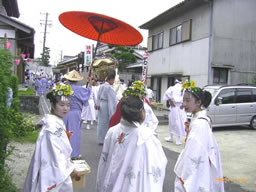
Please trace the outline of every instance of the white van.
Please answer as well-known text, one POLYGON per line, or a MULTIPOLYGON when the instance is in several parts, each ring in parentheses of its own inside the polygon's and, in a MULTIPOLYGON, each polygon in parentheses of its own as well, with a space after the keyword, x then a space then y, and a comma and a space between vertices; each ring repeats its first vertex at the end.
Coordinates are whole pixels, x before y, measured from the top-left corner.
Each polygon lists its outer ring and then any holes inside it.
POLYGON ((212 121, 212 126, 214 127, 231 126, 235 126, 246 125, 250 126, 254 129, 256 129, 256 86, 242 85, 230 85, 226 86, 216 85, 218 86, 213 85, 209 85, 204 87, 204 91, 205 90, 209 91, 212 95, 212 100, 207 110, 208 114, 212 121))

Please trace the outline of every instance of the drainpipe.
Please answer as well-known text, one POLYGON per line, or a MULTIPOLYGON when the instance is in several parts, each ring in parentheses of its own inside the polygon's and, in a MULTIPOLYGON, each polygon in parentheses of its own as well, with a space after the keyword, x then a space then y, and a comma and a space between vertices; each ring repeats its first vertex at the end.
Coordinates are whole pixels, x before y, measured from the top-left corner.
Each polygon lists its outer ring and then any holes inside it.
POLYGON ((212 72, 211 67, 211 63, 212 47, 212 31, 213 15, 213 0, 209 0, 209 12, 210 10, 209 19, 209 41, 208 56, 208 84, 212 83, 211 82, 211 78, 212 72))

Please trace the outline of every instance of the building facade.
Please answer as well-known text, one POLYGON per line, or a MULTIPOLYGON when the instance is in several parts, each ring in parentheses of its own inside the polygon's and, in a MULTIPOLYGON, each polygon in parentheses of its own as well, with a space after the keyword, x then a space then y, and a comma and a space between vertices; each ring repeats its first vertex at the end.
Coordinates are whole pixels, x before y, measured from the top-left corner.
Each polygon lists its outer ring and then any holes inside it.
POLYGON ((20 22, 16 19, 12 18, 13 17, 19 18, 19 11, 18 7, 17 0, 13 0, 7 1, 2 0, 0 3, 0 39, 1 43, 0 44, 0 48, 7 48, 12 54, 14 56, 21 61, 14 64, 12 68, 14 74, 18 76, 19 82, 20 84, 24 83, 25 75, 25 71, 27 63, 29 60, 34 58, 34 48, 35 50, 34 42, 34 38, 35 30, 25 24, 20 22))
POLYGON ((185 81, 187 79, 196 81, 196 85, 202 87, 208 84, 228 84, 251 83, 256 71, 256 57, 255 53, 256 49, 256 14, 255 10, 256 6, 256 1, 252 0, 185 0, 139 27, 142 29, 148 29, 148 51, 150 52, 148 70, 148 76, 151 86, 155 92, 156 100, 163 103, 162 96, 168 87, 173 85, 175 78, 178 77, 185 81))

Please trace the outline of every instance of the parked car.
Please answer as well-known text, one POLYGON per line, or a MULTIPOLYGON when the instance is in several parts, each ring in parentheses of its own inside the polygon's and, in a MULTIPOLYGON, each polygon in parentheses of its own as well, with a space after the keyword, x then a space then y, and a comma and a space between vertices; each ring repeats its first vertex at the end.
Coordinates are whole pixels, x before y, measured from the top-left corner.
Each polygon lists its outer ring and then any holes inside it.
POLYGON ((209 91, 212 95, 212 100, 207 110, 208 114, 212 121, 212 127, 232 126, 236 126, 247 125, 256 130, 256 86, 246 85, 228 85, 224 86, 218 85, 209 85, 204 87, 204 91, 205 90, 209 91))

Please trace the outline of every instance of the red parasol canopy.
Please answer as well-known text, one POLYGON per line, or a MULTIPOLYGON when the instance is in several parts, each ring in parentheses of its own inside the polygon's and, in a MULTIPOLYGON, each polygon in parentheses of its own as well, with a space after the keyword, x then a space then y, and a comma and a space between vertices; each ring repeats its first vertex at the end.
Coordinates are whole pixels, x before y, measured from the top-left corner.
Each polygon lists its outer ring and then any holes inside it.
POLYGON ((71 11, 62 13, 59 17, 60 22, 67 28, 75 33, 87 38, 101 42, 114 45, 127 46, 133 46, 138 44, 142 42, 143 38, 139 31, 138 31, 130 25, 119 20, 105 15, 95 13, 78 11, 71 11))

